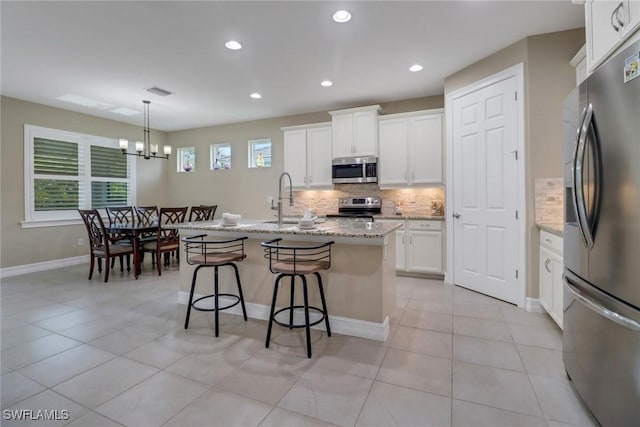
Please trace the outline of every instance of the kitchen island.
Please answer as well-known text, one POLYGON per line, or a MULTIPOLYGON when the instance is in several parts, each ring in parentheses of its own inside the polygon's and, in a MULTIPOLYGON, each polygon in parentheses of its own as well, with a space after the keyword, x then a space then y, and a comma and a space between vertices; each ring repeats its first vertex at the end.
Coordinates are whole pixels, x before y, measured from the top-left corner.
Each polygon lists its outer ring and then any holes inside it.
MULTIPOLYGON (((385 341, 389 332, 389 319, 395 307, 396 255, 395 230, 401 227, 402 223, 345 221, 328 221, 319 223, 311 230, 301 229, 294 223, 277 224, 259 220, 244 220, 232 227, 223 226, 221 221, 210 221, 175 224, 170 227, 179 229, 181 237, 205 234, 214 239, 246 236, 245 247, 246 259, 238 263, 248 317, 267 320, 273 289, 274 275, 270 273, 260 242, 279 238, 287 242, 335 242, 332 248, 332 264, 330 269, 322 274, 332 332, 385 341)), ((194 267, 181 259, 179 302, 187 305, 189 291, 194 267)), ((199 273, 196 294, 202 295, 211 294, 213 285, 213 268, 206 268, 199 273)), ((235 278, 231 268, 221 268, 220 273, 220 293, 235 293, 235 278)), ((319 296, 314 278, 310 278, 310 305, 319 305, 319 296)), ((225 313, 241 314, 240 307, 236 306, 225 313)), ((288 302, 288 297, 282 296, 282 303, 288 302)))

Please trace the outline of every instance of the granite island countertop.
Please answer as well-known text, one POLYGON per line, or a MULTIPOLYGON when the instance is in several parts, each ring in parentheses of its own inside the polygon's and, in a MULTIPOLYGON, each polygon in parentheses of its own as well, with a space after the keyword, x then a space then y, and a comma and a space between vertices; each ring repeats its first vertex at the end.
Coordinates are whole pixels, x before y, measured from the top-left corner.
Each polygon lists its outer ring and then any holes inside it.
POLYGON ((440 221, 444 221, 444 216, 425 215, 419 214, 403 214, 399 215, 391 214, 380 214, 378 215, 373 215, 375 219, 382 219, 389 220, 389 219, 402 221, 407 220, 425 220, 440 221))
POLYGON ((190 232, 186 234, 197 234, 197 232, 213 232, 222 236, 235 236, 242 234, 255 239, 280 237, 295 240, 308 239, 313 240, 330 238, 338 243, 365 244, 383 244, 386 236, 402 226, 402 222, 369 222, 346 220, 326 220, 320 219, 313 228, 307 229, 300 228, 295 221, 286 221, 281 227, 274 221, 259 219, 254 220, 246 219, 233 226, 226 226, 219 220, 196 222, 188 222, 168 225, 165 227, 188 231, 190 232))

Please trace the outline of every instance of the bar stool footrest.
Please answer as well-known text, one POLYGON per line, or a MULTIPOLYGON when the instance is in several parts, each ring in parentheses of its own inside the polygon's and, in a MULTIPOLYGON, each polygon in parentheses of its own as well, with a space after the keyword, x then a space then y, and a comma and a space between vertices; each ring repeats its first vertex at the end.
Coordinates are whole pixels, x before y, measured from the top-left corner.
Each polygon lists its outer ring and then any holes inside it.
MULTIPOLYGON (((296 309, 305 309, 304 305, 297 305, 295 306, 282 308, 274 312, 273 318, 273 322, 281 326, 289 328, 304 328, 307 326, 306 323, 298 324, 291 324, 287 322, 283 322, 279 321, 276 317, 279 313, 296 309)), ((322 316, 317 320, 309 323, 310 327, 320 323, 324 321, 326 316, 323 310, 317 307, 309 306, 308 308, 310 312, 313 311, 321 314, 322 316)))
MULTIPOLYGON (((195 304, 200 301, 205 299, 214 298, 215 294, 208 295, 203 296, 195 300, 191 303, 191 307, 196 310, 201 311, 216 311, 216 308, 209 308, 199 307, 195 304)), ((234 298, 236 301, 233 303, 222 307, 218 307, 218 311, 226 310, 239 304, 241 300, 239 296, 234 294, 220 293, 218 297, 224 296, 234 298)))

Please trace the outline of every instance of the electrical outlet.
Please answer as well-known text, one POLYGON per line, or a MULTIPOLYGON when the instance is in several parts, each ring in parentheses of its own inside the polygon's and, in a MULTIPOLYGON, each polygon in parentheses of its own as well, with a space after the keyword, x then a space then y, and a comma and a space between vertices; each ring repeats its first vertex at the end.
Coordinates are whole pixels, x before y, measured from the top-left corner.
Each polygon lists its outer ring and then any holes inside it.
POLYGON ((267 203, 272 204, 273 202, 273 196, 268 196, 267 199, 267 203))
POLYGON ((78 238, 77 242, 78 246, 83 246, 84 244, 84 239, 82 238, 78 238))

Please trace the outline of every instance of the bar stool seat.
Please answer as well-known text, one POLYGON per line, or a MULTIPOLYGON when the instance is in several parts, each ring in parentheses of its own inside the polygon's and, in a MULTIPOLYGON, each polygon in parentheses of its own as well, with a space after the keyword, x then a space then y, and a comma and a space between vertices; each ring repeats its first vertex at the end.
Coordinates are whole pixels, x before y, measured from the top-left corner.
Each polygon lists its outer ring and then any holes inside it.
POLYGON ((282 244, 282 239, 275 239, 261 244, 264 248, 265 258, 269 259, 269 269, 274 274, 278 274, 275 281, 265 346, 269 348, 272 326, 274 322, 281 326, 290 328, 305 328, 306 335, 307 355, 310 359, 312 354, 310 332, 311 326, 324 322, 329 338, 331 334, 328 314, 320 272, 329 269, 331 265, 331 246, 335 243, 332 241, 320 244, 291 246, 282 244), (305 275, 314 274, 317 280, 322 307, 309 306, 308 297, 307 281, 305 275), (279 284, 283 277, 290 277, 290 301, 288 306, 276 310, 276 306, 279 284), (295 280, 296 276, 301 279, 303 291, 303 305, 294 305, 295 280), (304 323, 294 323, 294 312, 297 308, 304 310, 304 323), (284 312, 288 312, 289 321, 279 320, 277 315, 284 312), (309 314, 312 311, 320 314, 320 318, 311 322, 309 314))
POLYGON ((247 321, 247 317, 239 273, 236 262, 240 262, 246 258, 244 250, 244 241, 247 237, 238 238, 227 240, 205 240, 206 235, 191 236, 182 239, 187 257, 187 264, 196 266, 193 274, 184 328, 187 329, 192 308, 199 311, 213 311, 215 320, 215 336, 219 337, 219 312, 241 304, 244 320, 247 321), (202 296, 194 300, 194 295, 198 271, 204 267, 214 267, 214 289, 212 294, 202 296), (219 274, 218 269, 223 266, 230 266, 234 269, 238 291, 237 294, 219 293, 219 274), (198 306, 197 303, 206 299, 213 299, 213 308, 198 306), (235 301, 223 306, 218 305, 220 296, 228 297, 235 301))

